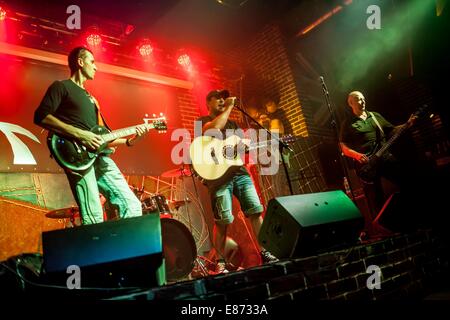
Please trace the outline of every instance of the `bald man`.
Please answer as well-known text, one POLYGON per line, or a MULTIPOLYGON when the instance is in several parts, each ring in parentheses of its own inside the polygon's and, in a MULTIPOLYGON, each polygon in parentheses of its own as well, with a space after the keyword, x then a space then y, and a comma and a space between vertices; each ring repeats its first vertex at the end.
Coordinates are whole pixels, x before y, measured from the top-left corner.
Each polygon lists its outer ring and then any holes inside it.
MULTIPOLYGON (((345 156, 353 159, 362 166, 368 162, 369 156, 378 150, 392 133, 395 130, 399 129, 401 126, 396 127, 386 120, 383 116, 376 112, 371 112, 366 109, 366 103, 364 95, 358 91, 353 91, 348 94, 347 102, 352 112, 352 118, 343 122, 340 134, 340 139, 342 151, 345 156)), ((365 193, 373 210, 376 214, 381 208, 387 195, 385 195, 381 183, 381 178, 385 178, 394 184, 399 190, 404 185, 408 174, 400 162, 390 153, 386 152, 382 158, 376 172, 377 172, 376 178, 372 181, 363 183, 365 193)), ((406 124, 409 127, 414 123, 417 117, 412 114, 406 124)))

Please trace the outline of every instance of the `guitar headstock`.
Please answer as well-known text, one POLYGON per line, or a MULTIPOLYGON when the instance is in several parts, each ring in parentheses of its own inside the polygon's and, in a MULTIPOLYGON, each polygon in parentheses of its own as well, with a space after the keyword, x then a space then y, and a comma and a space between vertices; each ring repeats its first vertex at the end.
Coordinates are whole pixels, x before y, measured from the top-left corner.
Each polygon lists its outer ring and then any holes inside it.
POLYGON ((145 119, 144 117, 143 120, 146 125, 150 125, 160 133, 165 133, 167 130, 167 125, 166 118, 163 113, 160 113, 158 117, 156 114, 151 115, 154 117, 150 118, 149 119, 148 114, 145 115, 145 119))

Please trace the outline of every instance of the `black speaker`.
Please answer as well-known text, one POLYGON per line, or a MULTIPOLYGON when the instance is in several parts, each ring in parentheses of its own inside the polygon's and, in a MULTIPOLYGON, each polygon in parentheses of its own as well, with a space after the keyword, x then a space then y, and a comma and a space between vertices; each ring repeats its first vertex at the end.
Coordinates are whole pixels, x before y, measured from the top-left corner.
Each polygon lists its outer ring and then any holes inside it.
POLYGON ((269 251, 279 258, 297 257, 315 253, 322 249, 328 249, 334 246, 355 243, 364 224, 363 218, 359 210, 343 191, 339 190, 327 192, 279 197, 269 200, 267 211, 259 235, 259 242, 269 251))
POLYGON ((73 272, 68 273, 68 267, 74 265, 79 267, 81 272, 80 277, 81 287, 96 287, 107 288, 130 287, 151 287, 166 284, 161 234, 161 227, 159 215, 145 215, 147 216, 136 217, 60 230, 51 231, 42 233, 43 254, 43 266, 42 277, 48 283, 65 286, 68 278, 73 272))

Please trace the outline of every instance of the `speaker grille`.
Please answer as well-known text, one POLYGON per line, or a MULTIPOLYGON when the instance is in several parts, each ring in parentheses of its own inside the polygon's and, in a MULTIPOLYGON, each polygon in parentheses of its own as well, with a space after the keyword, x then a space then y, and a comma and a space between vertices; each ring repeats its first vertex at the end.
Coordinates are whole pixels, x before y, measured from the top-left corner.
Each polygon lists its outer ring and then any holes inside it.
POLYGON ((359 210, 353 203, 341 190, 327 192, 274 198, 270 200, 265 218, 259 236, 262 245, 278 257, 283 258, 305 255, 314 253, 321 249, 325 249, 337 245, 354 242, 363 226, 363 218, 359 210))

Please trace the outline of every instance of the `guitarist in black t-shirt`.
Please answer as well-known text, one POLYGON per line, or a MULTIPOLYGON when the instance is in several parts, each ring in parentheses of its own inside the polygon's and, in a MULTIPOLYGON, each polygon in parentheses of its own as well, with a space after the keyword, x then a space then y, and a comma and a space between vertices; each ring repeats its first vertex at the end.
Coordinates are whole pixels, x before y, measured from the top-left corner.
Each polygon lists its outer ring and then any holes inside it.
POLYGON ((358 174, 363 182, 364 190, 371 203, 372 209, 378 212, 381 208, 384 202, 384 194, 381 183, 381 177, 386 178, 399 188, 406 182, 408 174, 402 165, 388 150, 382 147, 387 147, 386 143, 394 142, 392 137, 396 138, 415 123, 417 117, 414 113, 404 125, 394 126, 377 112, 371 112, 366 109, 366 102, 362 93, 358 91, 353 91, 348 94, 347 102, 352 111, 352 118, 342 124, 340 135, 341 148, 344 155, 355 160, 358 174))
MULTIPOLYGON (((100 113, 97 100, 89 94, 84 85, 87 80, 93 80, 97 69, 92 52, 85 47, 77 47, 72 50, 68 56, 68 62, 71 73, 69 79, 54 82, 48 89, 34 115, 34 123, 50 131, 73 141, 80 154, 84 147, 93 150, 99 149, 105 142, 100 135, 90 131, 95 127, 99 125, 105 126, 104 120, 100 113)), ((90 224, 103 222, 103 209, 100 202, 99 191, 112 204, 118 208, 120 217, 122 218, 142 215, 142 205, 129 187, 126 181, 114 162, 107 154, 101 153, 95 159, 92 165, 82 171, 78 171, 62 166, 68 178, 73 195, 79 207, 83 224, 90 224)), ((118 138, 107 144, 108 148, 114 148, 120 145, 132 146, 148 132, 148 128, 144 125, 135 128, 128 139, 118 138)))

